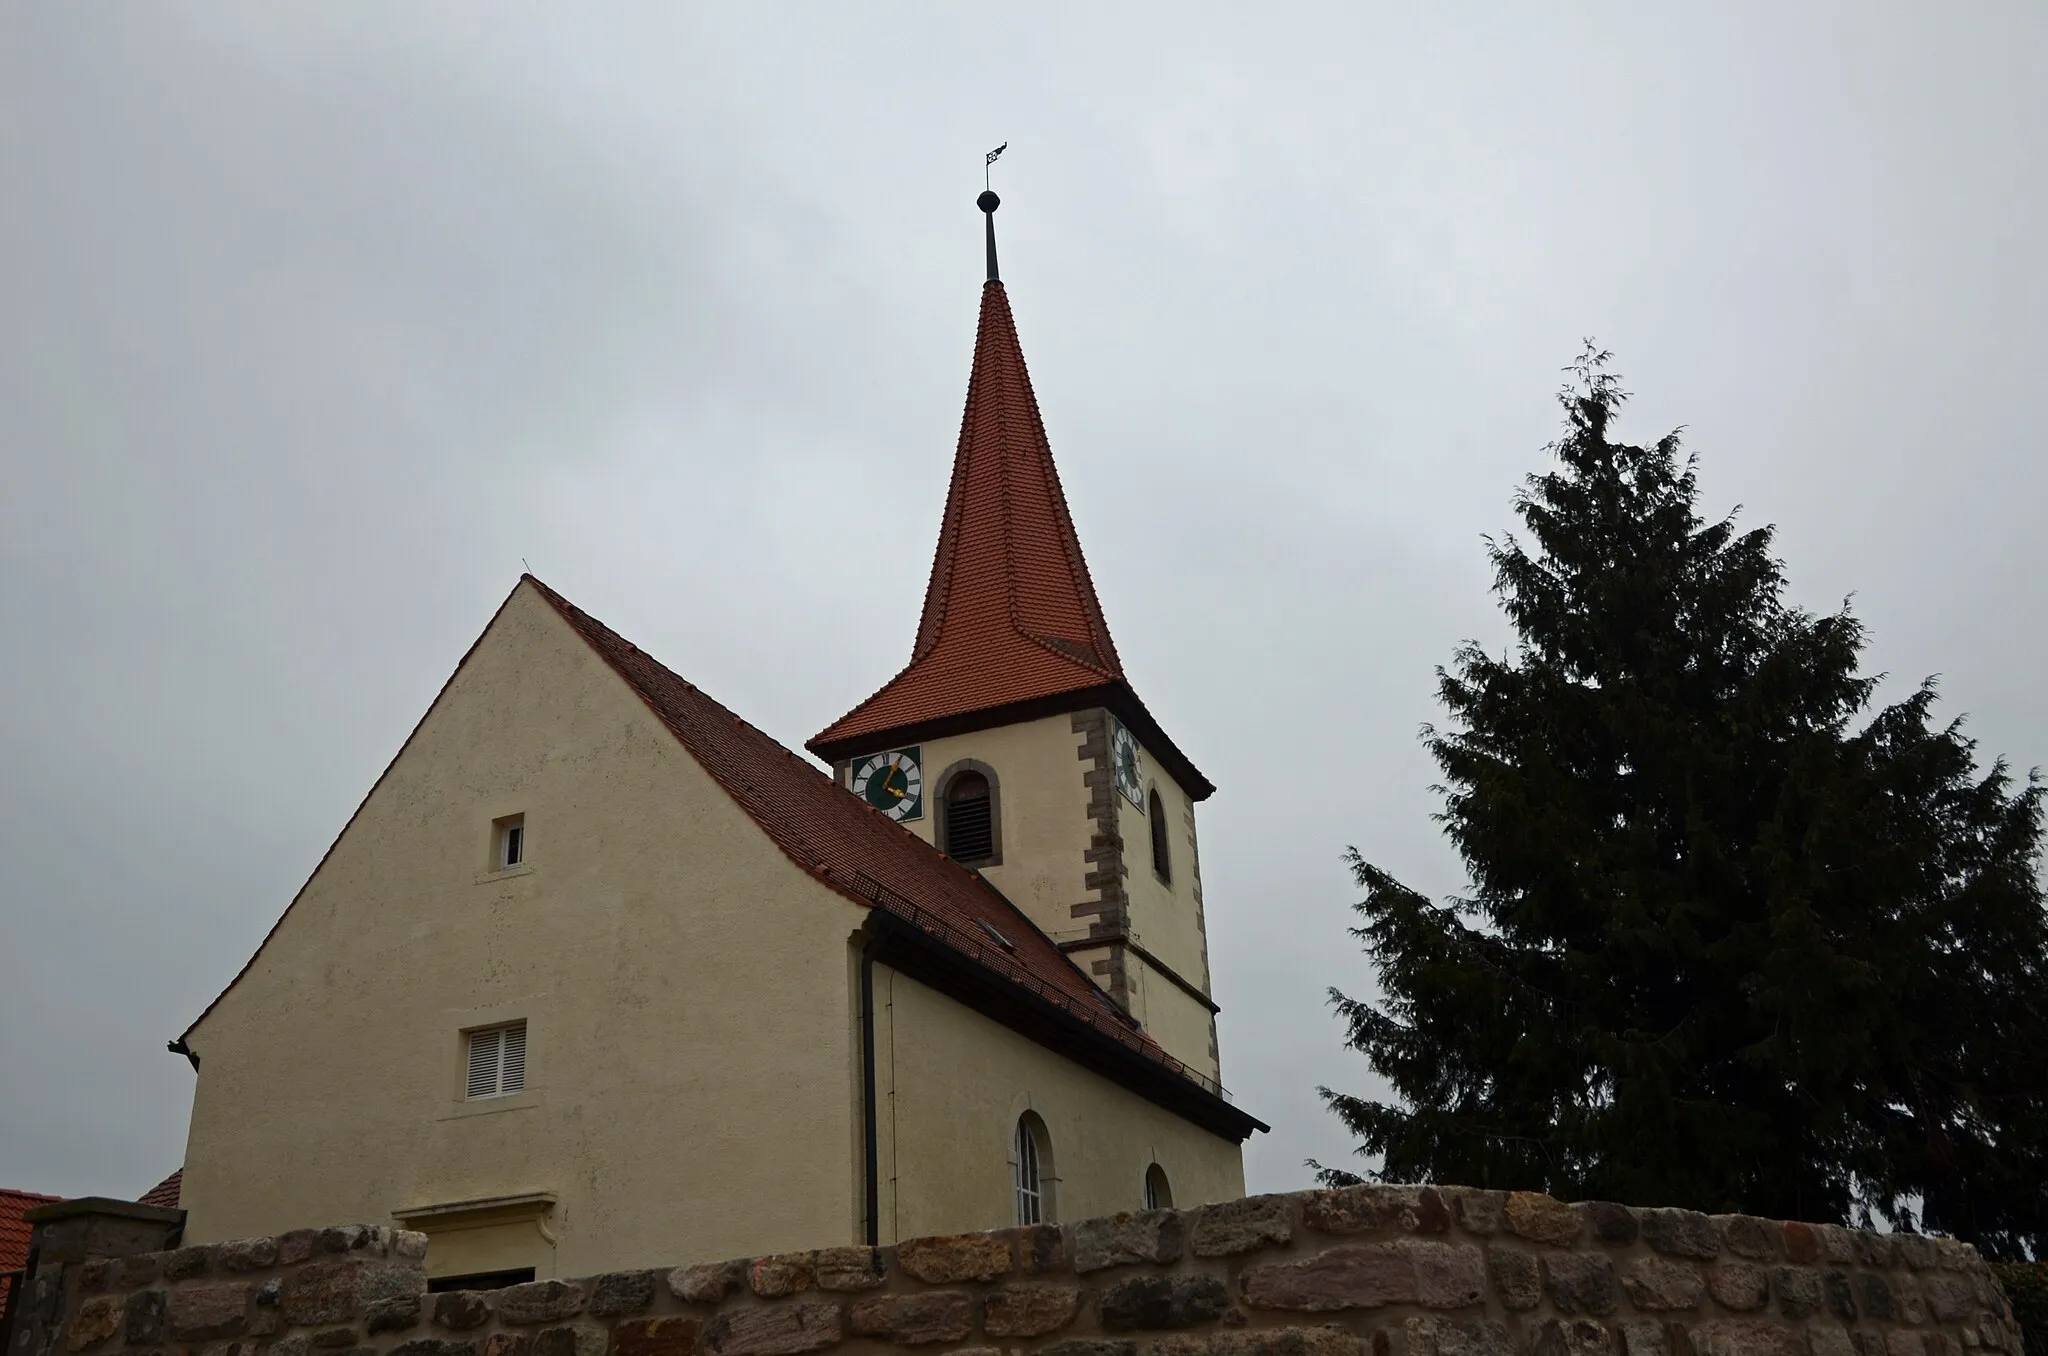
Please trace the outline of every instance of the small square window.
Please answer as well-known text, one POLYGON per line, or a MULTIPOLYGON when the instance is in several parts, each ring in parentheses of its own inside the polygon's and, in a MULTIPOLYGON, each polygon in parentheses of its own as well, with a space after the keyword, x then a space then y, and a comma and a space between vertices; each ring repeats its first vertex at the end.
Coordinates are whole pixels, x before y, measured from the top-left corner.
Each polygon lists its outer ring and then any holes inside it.
POLYGON ((466 1100, 480 1100, 511 1095, 525 1090, 526 1023, 520 1023, 466 1032, 466 1100))
POLYGON ((522 865, 527 860, 523 814, 495 820, 493 825, 492 870, 505 870, 522 865))

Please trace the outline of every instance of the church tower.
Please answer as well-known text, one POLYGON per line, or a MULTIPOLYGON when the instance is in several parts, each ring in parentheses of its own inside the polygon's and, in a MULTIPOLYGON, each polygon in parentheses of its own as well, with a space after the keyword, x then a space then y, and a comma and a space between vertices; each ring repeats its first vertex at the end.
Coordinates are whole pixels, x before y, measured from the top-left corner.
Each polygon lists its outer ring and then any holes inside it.
POLYGON ((1215 788, 1156 723, 1126 679, 1083 557, 1040 417, 996 260, 993 218, 998 199, 983 193, 988 264, 968 395, 935 557, 910 663, 878 691, 808 742, 808 749, 832 763, 842 785, 981 875, 1039 927, 1175 1058, 1213 1080, 1218 1074, 1194 810, 1215 788))

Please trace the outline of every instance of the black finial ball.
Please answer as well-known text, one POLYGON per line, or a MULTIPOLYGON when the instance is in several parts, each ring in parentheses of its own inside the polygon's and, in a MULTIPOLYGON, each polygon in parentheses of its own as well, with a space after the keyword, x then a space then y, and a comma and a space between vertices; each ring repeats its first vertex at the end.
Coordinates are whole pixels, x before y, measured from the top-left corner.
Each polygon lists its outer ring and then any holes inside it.
POLYGON ((998 207, 1000 203, 999 197, 992 191, 984 191, 976 200, 977 207, 985 213, 993 213, 998 207))

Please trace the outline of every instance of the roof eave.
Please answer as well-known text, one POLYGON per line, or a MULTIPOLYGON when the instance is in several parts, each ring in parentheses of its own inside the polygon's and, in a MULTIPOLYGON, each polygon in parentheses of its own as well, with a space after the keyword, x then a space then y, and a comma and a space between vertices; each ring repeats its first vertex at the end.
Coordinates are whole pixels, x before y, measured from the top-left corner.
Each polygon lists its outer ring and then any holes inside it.
POLYGON ((1095 707, 1107 708, 1126 724, 1195 802, 1206 800, 1217 789, 1168 736, 1127 682, 1119 679, 1026 699, 946 714, 869 731, 834 736, 830 729, 811 739, 805 748, 829 763, 884 748, 967 733, 1095 707))

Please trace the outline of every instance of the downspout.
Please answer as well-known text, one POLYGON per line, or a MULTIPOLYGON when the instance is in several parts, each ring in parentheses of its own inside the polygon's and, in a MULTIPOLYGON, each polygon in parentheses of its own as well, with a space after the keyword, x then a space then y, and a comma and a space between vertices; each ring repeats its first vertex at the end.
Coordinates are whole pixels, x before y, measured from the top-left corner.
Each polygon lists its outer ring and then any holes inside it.
POLYGON ((873 997, 873 953, 875 939, 871 935, 861 951, 859 983, 862 1018, 862 1052, 866 1241, 869 1247, 879 1246, 879 1177, 877 1133, 877 1085, 875 1055, 875 1013, 873 997))

